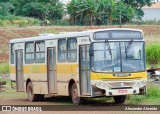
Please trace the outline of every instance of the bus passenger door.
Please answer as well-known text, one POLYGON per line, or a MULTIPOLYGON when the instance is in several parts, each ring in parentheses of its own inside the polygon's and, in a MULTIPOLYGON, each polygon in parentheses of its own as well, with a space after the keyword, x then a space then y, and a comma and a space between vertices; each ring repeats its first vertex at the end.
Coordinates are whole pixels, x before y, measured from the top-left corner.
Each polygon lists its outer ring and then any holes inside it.
POLYGON ((80 64, 79 68, 80 68, 79 70, 80 72, 79 71, 80 75, 79 73, 80 81, 80 91, 81 95, 91 95, 91 91, 90 76, 90 66, 89 51, 89 46, 87 45, 82 45, 81 47, 80 45, 80 49, 79 54, 80 52, 79 61, 79 66, 80 64))
POLYGON ((48 53, 47 58, 48 56, 47 62, 47 66, 48 72, 47 70, 48 74, 48 92, 51 93, 57 93, 57 77, 56 73, 57 75, 56 71, 57 73, 56 68, 56 48, 48 48, 47 51, 47 55, 48 53))
POLYGON ((20 92, 24 91, 24 82, 23 69, 23 50, 16 50, 16 81, 17 91, 20 92))

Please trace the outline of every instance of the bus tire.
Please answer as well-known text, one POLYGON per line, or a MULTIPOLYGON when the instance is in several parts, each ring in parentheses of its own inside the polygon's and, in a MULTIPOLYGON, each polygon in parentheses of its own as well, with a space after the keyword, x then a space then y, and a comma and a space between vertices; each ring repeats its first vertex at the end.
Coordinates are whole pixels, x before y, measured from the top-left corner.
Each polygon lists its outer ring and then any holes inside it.
POLYGON ((31 102, 38 101, 39 94, 38 96, 38 94, 34 94, 34 91, 32 82, 29 82, 27 86, 27 92, 28 100, 31 102))
POLYGON ((82 103, 83 102, 83 98, 79 97, 78 94, 78 90, 75 82, 72 86, 71 91, 71 96, 73 104, 78 105, 82 103))
POLYGON ((122 96, 114 96, 114 100, 116 104, 123 104, 124 103, 126 99, 126 95, 122 96))

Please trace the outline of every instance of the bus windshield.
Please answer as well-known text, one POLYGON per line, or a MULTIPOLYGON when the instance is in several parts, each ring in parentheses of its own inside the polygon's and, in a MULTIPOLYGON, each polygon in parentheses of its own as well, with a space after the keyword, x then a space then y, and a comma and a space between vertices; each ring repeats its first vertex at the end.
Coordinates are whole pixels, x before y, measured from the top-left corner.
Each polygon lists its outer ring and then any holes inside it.
POLYGON ((144 43, 142 42, 125 41, 123 42, 110 42, 106 41, 108 42, 103 42, 93 43, 92 47, 93 53, 92 58, 91 56, 92 66, 92 71, 97 72, 135 72, 144 71, 145 69, 144 49, 144 43))

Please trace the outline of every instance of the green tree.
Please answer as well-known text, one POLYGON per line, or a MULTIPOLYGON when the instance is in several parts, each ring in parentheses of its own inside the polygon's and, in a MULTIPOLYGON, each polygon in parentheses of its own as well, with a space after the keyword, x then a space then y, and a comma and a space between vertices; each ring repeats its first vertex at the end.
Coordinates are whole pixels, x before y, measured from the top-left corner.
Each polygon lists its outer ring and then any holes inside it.
POLYGON ((71 1, 67 6, 68 14, 70 14, 70 20, 72 24, 90 25, 94 25, 94 24, 98 25, 105 24, 119 23, 121 16, 121 22, 124 23, 131 21, 133 17, 139 18, 140 20, 143 15, 143 11, 140 9, 145 5, 151 6, 151 0, 71 0, 71 1))
POLYGON ((15 7, 14 13, 17 15, 26 16, 38 18, 42 20, 47 19, 61 19, 63 15, 63 6, 61 2, 58 1, 60 0, 11 0, 11 1, 16 8, 15 7))
POLYGON ((0 3, 0 15, 5 16, 9 15, 9 14, 13 13, 14 7, 9 1, 10 0, 1 0, 0 3))

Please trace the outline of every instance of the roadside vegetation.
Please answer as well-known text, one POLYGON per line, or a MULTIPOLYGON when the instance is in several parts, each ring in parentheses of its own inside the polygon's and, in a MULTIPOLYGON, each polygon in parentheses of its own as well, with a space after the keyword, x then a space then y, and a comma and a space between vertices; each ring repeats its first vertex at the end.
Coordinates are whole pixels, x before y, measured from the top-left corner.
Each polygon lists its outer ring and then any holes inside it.
POLYGON ((0 75, 3 74, 8 74, 9 72, 9 64, 7 63, 1 63, 0 66, 0 75))
POLYGON ((156 83, 148 83, 147 88, 147 94, 145 95, 131 95, 127 97, 127 102, 126 102, 127 104, 138 105, 160 105, 160 102, 157 102, 160 100, 160 96, 159 92, 160 94, 160 89, 159 87, 160 85, 156 83))
MULTIPOLYGON (((64 4, 59 1, 61 0, 7 0, 1 0, 0 3, 0 16, 1 16, 5 17, 6 21, 8 21, 7 16, 8 16, 12 17, 11 21, 18 21, 14 19, 17 16, 22 18, 20 22, 19 21, 19 25, 21 23, 20 27, 27 26, 25 25, 30 25, 32 24, 27 22, 23 20, 31 20, 27 18, 29 17, 34 18, 32 20, 36 19, 33 24, 31 25, 35 25, 36 20, 36 24, 37 24, 37 20, 41 20, 41 25, 45 25, 46 20, 48 20, 51 22, 50 25, 81 25, 85 26, 92 25, 112 25, 119 24, 120 20, 122 24, 131 23, 133 19, 134 20, 140 21, 145 12, 141 11, 143 6, 151 6, 152 4, 151 0, 144 1, 140 0, 136 0, 136 2, 132 0, 131 1, 127 0, 119 0, 115 2, 115 0, 71 0, 68 4, 64 4), (25 19, 23 19, 24 16, 25 19)), ((6 24, 3 19, 3 22, 1 22, 0 26, 5 26, 6 24)), ((7 22, 7 24, 12 25, 12 23, 7 22)))
POLYGON ((160 61, 160 43, 149 43, 151 44, 147 44, 146 47, 146 62, 148 66, 155 66, 159 65, 160 61))

